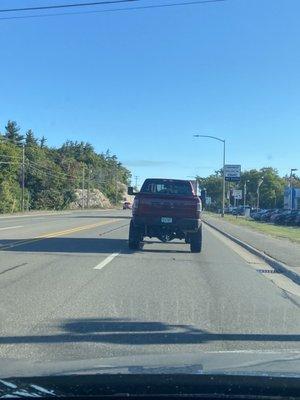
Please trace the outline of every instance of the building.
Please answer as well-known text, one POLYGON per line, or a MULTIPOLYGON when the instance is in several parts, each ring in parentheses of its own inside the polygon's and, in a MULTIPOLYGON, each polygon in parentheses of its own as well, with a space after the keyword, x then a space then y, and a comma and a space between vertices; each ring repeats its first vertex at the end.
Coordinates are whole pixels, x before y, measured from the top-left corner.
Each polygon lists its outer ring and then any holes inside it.
POLYGON ((284 195, 284 208, 287 209, 300 210, 300 189, 298 188, 292 188, 292 189, 288 187, 289 188, 285 188, 284 195))

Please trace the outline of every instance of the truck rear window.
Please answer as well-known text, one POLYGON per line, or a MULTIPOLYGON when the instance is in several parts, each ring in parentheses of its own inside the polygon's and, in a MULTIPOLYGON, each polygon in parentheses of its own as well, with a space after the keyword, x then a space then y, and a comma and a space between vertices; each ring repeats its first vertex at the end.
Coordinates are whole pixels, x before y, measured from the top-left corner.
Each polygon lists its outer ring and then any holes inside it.
POLYGON ((141 192, 146 193, 160 194, 175 195, 193 195, 191 184, 188 182, 183 181, 155 180, 146 180, 141 188, 141 192))

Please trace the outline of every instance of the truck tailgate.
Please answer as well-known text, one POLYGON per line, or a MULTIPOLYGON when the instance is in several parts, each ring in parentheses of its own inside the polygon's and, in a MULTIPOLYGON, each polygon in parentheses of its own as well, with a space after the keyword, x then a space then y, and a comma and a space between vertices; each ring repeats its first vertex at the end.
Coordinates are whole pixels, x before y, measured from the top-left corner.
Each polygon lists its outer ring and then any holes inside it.
POLYGON ((153 194, 144 194, 138 199, 139 203, 137 213, 137 215, 149 216, 158 217, 169 217, 192 218, 197 218, 197 207, 199 200, 195 195, 194 197, 188 196, 161 196, 153 194))

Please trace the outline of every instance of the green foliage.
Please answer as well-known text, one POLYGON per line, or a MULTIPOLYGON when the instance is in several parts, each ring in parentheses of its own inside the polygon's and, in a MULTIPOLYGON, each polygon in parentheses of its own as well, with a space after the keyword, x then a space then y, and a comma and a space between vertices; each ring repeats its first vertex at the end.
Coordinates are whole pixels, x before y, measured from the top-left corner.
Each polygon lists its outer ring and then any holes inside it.
POLYGON ((19 144, 23 141, 24 137, 18 132, 20 132, 20 128, 17 124, 16 121, 12 121, 10 119, 5 127, 5 134, 4 136, 11 141, 17 144, 19 144))
POLYGON ((221 174, 217 172, 216 173, 207 177, 203 178, 199 177, 197 178, 201 189, 206 189, 206 191, 207 195, 211 197, 212 199, 213 204, 216 209, 221 207, 222 203, 222 184, 223 180, 221 174))
MULTIPOLYGON (((260 188, 260 208, 279 208, 283 207, 283 198, 284 188, 287 183, 285 178, 280 177, 276 169, 270 167, 266 167, 259 170, 253 169, 248 171, 244 171, 241 176, 241 181, 238 183, 226 183, 226 194, 229 188, 233 188, 244 189, 244 185, 246 182, 247 188, 246 203, 251 206, 255 207, 257 204, 257 193, 258 183, 263 177, 263 182, 260 188)), ((222 201, 222 176, 219 171, 214 174, 204 178, 198 177, 198 180, 201 188, 207 188, 207 196, 211 196, 216 208, 220 208, 222 201)))
POLYGON ((25 201, 26 209, 65 209, 76 199, 75 190, 82 188, 83 175, 85 182, 85 188, 98 189, 104 193, 112 202, 118 202, 122 200, 123 185, 127 185, 130 179, 130 172, 120 163, 115 155, 111 155, 109 151, 104 154, 96 152, 90 143, 67 141, 59 148, 51 148, 46 145, 46 138, 44 137, 39 141, 31 129, 26 132, 24 143, 18 124, 13 121, 8 121, 3 138, 7 139, 0 141, 0 212, 9 212, 20 211, 21 199, 22 144, 25 144, 25 201))
POLYGON ((38 139, 36 139, 32 130, 30 129, 26 132, 25 141, 25 145, 28 146, 37 146, 38 144, 38 139))

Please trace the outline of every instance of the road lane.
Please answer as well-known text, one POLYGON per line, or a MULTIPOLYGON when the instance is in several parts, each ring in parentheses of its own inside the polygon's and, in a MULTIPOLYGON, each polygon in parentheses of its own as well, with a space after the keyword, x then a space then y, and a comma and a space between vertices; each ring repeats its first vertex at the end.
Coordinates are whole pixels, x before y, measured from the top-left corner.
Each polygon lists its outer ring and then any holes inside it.
POLYGON ((10 226, 2 227, 1 226, 0 231, 14 229, 18 229, 24 227, 21 225, 17 225, 19 226, 10 226))
MULTIPOLYGON (((51 238, 10 249, 0 251, 0 267, 9 260, 11 266, 26 264, 8 271, 0 276, 0 314, 1 320, 0 357, 22 358, 34 361, 85 359, 137 354, 185 353, 212 350, 258 350, 299 349, 299 331, 300 325, 299 298, 284 291, 256 271, 248 260, 204 227, 204 245, 202 254, 192 254, 183 242, 160 243, 156 240, 148 240, 142 251, 132 252, 127 249, 128 213, 116 212, 121 221, 102 227, 70 233, 65 236, 51 238), (100 270, 93 269, 114 253, 120 253, 100 270)), ((85 218, 87 225, 93 219, 90 214, 85 218)), ((63 221, 68 227, 73 225, 63 221)))
POLYGON ((7 221, 0 221, 0 250, 7 246, 11 246, 18 242, 22 242, 24 240, 35 240, 40 237, 49 235, 58 236, 60 232, 63 235, 65 231, 70 230, 90 229, 95 224, 106 224, 114 219, 116 222, 119 218, 125 220, 129 218, 129 213, 120 215, 119 210, 109 210, 93 211, 91 210, 84 213, 82 211, 65 214, 52 214, 42 219, 35 218, 31 219, 27 218, 22 221, 22 225, 15 229, 11 230, 7 225, 7 221))

